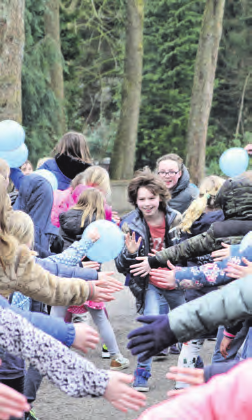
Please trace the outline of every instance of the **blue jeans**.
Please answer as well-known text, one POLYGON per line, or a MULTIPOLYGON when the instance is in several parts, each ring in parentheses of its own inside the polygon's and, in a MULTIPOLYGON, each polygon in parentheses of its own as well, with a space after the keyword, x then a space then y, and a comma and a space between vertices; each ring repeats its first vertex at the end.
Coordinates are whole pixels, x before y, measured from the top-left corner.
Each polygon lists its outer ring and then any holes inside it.
POLYGON ((245 321, 242 328, 237 334, 236 336, 231 343, 230 349, 228 349, 228 354, 226 358, 223 357, 220 352, 220 345, 223 338, 224 327, 222 326, 219 327, 218 331, 216 344, 214 354, 212 358, 212 363, 214 363, 227 362, 236 358, 238 352, 244 341, 245 340, 249 330, 249 326, 247 321, 245 321))
MULTIPOLYGON (((161 289, 157 288, 151 284, 149 284, 145 295, 144 314, 145 316, 150 315, 160 315, 160 304, 162 305, 163 300, 162 297, 164 297, 168 304, 171 310, 179 306, 184 303, 185 303, 184 292, 180 290, 171 290, 161 289)), ((151 370, 152 358, 150 358, 146 361, 140 363, 138 360, 137 367, 140 368, 144 368, 150 372, 151 370)), ((141 356, 139 354, 138 358, 141 356)))

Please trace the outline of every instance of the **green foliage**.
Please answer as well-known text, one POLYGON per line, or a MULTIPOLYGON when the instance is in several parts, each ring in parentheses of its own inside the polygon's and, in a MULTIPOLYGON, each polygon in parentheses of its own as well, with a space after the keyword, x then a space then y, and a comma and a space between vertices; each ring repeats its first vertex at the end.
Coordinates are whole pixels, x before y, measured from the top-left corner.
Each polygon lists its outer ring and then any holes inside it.
POLYGON ((186 136, 194 70, 194 66, 204 6, 204 1, 172 0, 153 1, 147 0, 145 8, 144 47, 144 63, 142 93, 142 104, 140 114, 136 166, 141 167, 147 164, 154 167, 157 157, 170 152, 178 153, 185 158, 186 136))
POLYGON ((29 151, 29 158, 35 165, 39 157, 47 156, 51 151, 57 140, 54 129, 57 121, 57 102, 50 88, 50 65, 55 58, 55 52, 49 39, 45 37, 44 30, 44 11, 48 0, 36 0, 36 2, 30 0, 26 0, 25 19, 25 33, 26 41, 22 71, 22 98, 23 122, 26 132, 26 141, 29 151))
POLYGON ((92 1, 74 0, 63 0, 61 11, 61 30, 62 51, 65 59, 65 91, 68 122, 69 127, 83 131, 96 131, 96 127, 102 120, 111 121, 113 126, 114 116, 118 111, 117 100, 123 65, 124 43, 124 33, 123 29, 124 7, 121 0, 92 1))

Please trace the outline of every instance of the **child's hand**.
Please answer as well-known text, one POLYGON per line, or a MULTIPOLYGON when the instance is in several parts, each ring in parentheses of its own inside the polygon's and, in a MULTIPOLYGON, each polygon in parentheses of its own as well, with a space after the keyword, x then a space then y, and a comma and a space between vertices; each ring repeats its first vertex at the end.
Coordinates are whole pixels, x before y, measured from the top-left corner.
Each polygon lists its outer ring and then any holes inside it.
POLYGON ((104 288, 111 288, 115 291, 119 291, 123 289, 123 286, 121 282, 117 280, 113 277, 114 272, 99 272, 98 275, 98 281, 96 281, 96 285, 97 285, 104 288))
POLYGON ((136 243, 135 236, 135 231, 134 233, 133 231, 132 236, 130 236, 130 233, 127 233, 125 240, 125 244, 127 249, 129 253, 133 254, 138 251, 139 248, 141 243, 142 238, 140 236, 139 238, 137 242, 136 243))
POLYGON ((99 341, 99 336, 97 332, 91 327, 87 325, 84 323, 76 323, 74 324, 75 332, 75 338, 72 346, 76 349, 80 350, 84 353, 87 353, 88 349, 95 349, 96 345, 99 341))
POLYGON ((252 144, 247 144, 244 148, 248 153, 250 156, 252 153, 252 144))
POLYGON ((98 229, 94 227, 95 228, 90 229, 87 235, 88 238, 93 242, 95 242, 100 239, 100 235, 98 229))
POLYGON ((143 394, 135 390, 129 386, 133 381, 133 376, 117 372, 109 372, 110 379, 107 385, 106 390, 104 394, 104 398, 112 404, 116 408, 126 413, 129 408, 136 411, 145 406, 145 402, 146 398, 143 394))
MULTIPOLYGON (((175 270, 173 269, 170 271, 165 270, 161 269, 151 269, 150 274, 150 283, 159 288, 166 289, 170 290, 175 288, 176 285, 175 280, 175 270)), ((172 267, 176 268, 168 261, 168 263, 167 264, 169 268, 172 267)))
MULTIPOLYGON (((94 269, 98 271, 100 268, 100 263, 99 263, 95 261, 83 261, 82 264, 83 268, 90 269, 94 269)), ((86 256, 82 257, 85 258, 85 257, 86 256)))
POLYGON ((244 277, 250 274, 252 274, 252 262, 248 261, 246 258, 242 258, 242 260, 246 265, 247 266, 242 266, 229 262, 231 263, 228 263, 227 267, 224 271, 226 272, 228 276, 235 279, 244 277))
POLYGON ((141 277, 144 277, 150 273, 151 269, 149 265, 148 258, 149 257, 136 257, 136 260, 142 261, 142 262, 130 266, 131 270, 130 271, 134 276, 138 276, 141 275, 141 277))
MULTIPOLYGON (((204 369, 185 368, 181 368, 176 366, 172 366, 169 370, 169 372, 166 376, 167 379, 170 379, 176 381, 181 381, 189 384, 193 386, 196 386, 201 385, 205 382, 204 377, 204 369)), ((191 388, 187 388, 184 390, 174 390, 167 392, 167 396, 171 397, 175 396, 184 392, 191 388)))
POLYGON ((220 244, 224 247, 222 249, 212 252, 211 255, 215 262, 220 261, 221 261, 226 258, 230 257, 230 248, 231 246, 227 244, 223 243, 220 244))
POLYGON ((230 349, 232 341, 232 339, 228 337, 224 336, 220 345, 220 351, 223 357, 225 358, 229 355, 228 354, 227 350, 230 349))
POLYGON ((15 390, 6 385, 0 383, 0 417, 2 420, 6 420, 10 418, 10 416, 18 417, 19 418, 23 416, 25 411, 26 412, 30 410, 30 406, 28 402, 26 397, 15 390))
POLYGON ((112 211, 112 221, 113 221, 118 225, 119 225, 121 220, 119 216, 117 211, 112 211))

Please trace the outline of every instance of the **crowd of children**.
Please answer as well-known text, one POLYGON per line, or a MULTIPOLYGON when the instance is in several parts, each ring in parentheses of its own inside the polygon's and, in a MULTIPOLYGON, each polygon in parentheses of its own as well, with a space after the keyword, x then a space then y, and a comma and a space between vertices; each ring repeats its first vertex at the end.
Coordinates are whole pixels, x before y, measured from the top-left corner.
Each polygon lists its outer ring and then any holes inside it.
POLYGON ((108 203, 111 193, 109 176, 106 170, 93 164, 85 137, 78 132, 68 132, 61 138, 55 149, 55 156, 38 161, 39 167, 53 173, 58 183, 58 189, 53 191, 51 184, 41 173, 34 171, 31 162, 25 162, 21 168, 9 168, 6 162, 0 158, 0 313, 0 419, 36 419, 31 406, 44 376, 66 393, 74 397, 102 396, 121 411, 144 408, 146 398, 143 392, 148 392, 153 358, 168 355, 168 350, 179 353, 178 366, 170 369, 167 378, 176 381, 175 389, 169 392, 169 400, 148 409, 138 418, 143 420, 180 419, 250 419, 252 411, 249 398, 250 366, 250 356, 252 333, 250 326, 252 318, 252 244, 249 233, 252 229, 252 175, 250 171, 226 180, 214 175, 205 178, 198 189, 191 185, 188 171, 179 155, 167 154, 158 159, 155 171, 145 168, 136 173, 128 186, 128 199, 135 209, 121 218, 108 203), (84 238, 83 232, 94 221, 103 219, 118 224, 125 235, 125 245, 115 260, 117 270, 125 275, 125 287, 129 287, 136 300, 136 310, 141 316, 137 319, 144 325, 130 333, 128 347, 137 358, 134 377, 117 372, 129 367, 129 361, 121 354, 105 303, 114 299, 114 294, 124 288, 111 272, 104 272, 99 261, 90 261, 87 257, 88 250, 100 239, 100 232, 94 227, 84 238), (99 338, 97 332, 85 322, 86 313, 90 314, 102 339, 102 355, 111 359, 109 371, 98 369, 85 358, 70 350, 71 346, 85 353, 96 346, 99 338), (205 339, 217 337, 212 365, 204 367, 200 352, 205 339), (9 178, 15 186, 9 192, 9 178), (25 358, 30 364, 25 372, 25 358), (242 355, 238 352, 243 344, 242 355))

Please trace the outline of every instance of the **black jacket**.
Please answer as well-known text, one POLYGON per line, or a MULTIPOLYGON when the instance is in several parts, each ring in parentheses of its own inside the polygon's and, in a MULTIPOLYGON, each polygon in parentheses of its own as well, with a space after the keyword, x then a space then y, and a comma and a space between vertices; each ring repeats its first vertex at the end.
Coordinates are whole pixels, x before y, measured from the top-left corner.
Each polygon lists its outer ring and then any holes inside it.
POLYGON ((64 241, 64 250, 70 246, 73 242, 81 239, 83 232, 88 225, 92 222, 96 220, 96 216, 94 213, 92 220, 86 219, 83 227, 81 227, 81 222, 83 211, 78 209, 71 209, 66 212, 60 214, 59 218, 60 224, 60 228, 59 233, 62 237, 64 241))

